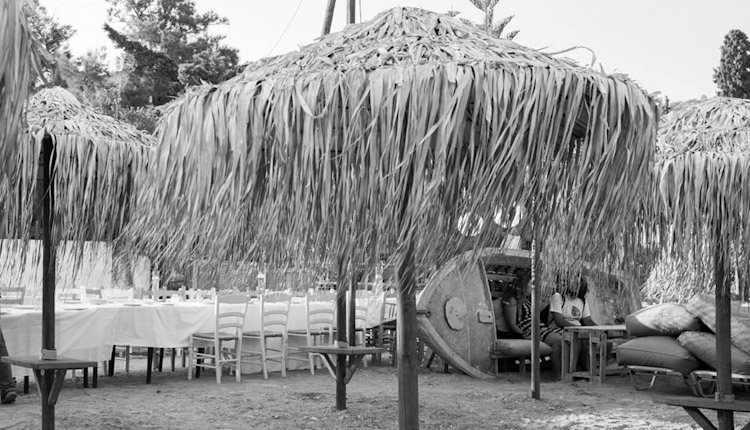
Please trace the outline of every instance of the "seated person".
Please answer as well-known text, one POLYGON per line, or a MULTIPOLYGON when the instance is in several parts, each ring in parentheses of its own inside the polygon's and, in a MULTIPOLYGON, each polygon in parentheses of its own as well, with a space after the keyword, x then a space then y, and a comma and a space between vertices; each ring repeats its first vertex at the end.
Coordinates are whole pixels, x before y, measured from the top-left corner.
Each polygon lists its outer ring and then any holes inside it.
MULTIPOLYGON (((590 326, 597 325, 591 317, 589 306, 585 299, 588 289, 587 281, 582 276, 576 287, 562 286, 558 284, 558 292, 555 292, 550 298, 550 326, 556 328, 561 332, 564 327, 571 326, 590 326), (559 291, 563 290, 562 295, 559 291)), ((578 348, 580 363, 584 371, 588 369, 588 353, 589 347, 588 342, 580 342, 580 344, 574 347, 578 348)))
POLYGON ((512 339, 516 338, 518 339, 523 338, 522 334, 515 332, 508 331, 510 328, 506 321, 504 306, 505 299, 504 294, 503 284, 496 281, 490 281, 490 288, 492 300, 492 304, 495 318, 496 335, 498 339, 512 339))
POLYGON ((583 325, 592 326, 597 324, 592 320, 589 307, 585 299, 588 290, 588 286, 585 279, 581 278, 577 288, 565 288, 564 295, 557 291, 551 296, 550 301, 551 326, 561 328, 568 326, 579 326, 583 325))
MULTIPOLYGON (((530 285, 531 285, 529 275, 524 275, 518 278, 513 288, 509 289, 509 293, 503 302, 503 309, 509 330, 522 338, 531 339, 532 319, 531 303, 529 297, 531 292, 530 285)), ((540 321, 540 340, 552 347, 552 358, 553 368, 557 377, 560 377, 562 342, 561 329, 548 326, 545 322, 540 321)))

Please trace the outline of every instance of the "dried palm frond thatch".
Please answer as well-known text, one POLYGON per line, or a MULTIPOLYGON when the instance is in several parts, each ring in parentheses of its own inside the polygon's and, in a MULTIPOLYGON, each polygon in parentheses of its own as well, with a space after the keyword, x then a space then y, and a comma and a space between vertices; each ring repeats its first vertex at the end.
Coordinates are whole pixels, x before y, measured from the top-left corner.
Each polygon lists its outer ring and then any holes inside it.
POLYGON ((145 170, 153 151, 154 143, 153 138, 129 125, 92 111, 80 103, 72 94, 61 88, 42 89, 30 99, 26 105, 27 128, 19 138, 19 160, 13 171, 12 186, 14 190, 4 209, 11 222, 8 237, 27 240, 32 233, 32 223, 37 205, 37 175, 39 154, 43 139, 51 139, 54 149, 52 175, 54 208, 52 238, 54 244, 63 241, 112 241, 119 233, 134 208, 134 178, 139 171, 145 170))
MULTIPOLYGON (((0 200, 5 201, 5 196, 9 189, 9 173, 15 165, 16 153, 16 139, 21 122, 23 106, 26 100, 31 82, 35 77, 34 68, 38 64, 39 48, 33 37, 23 9, 27 0, 0 0, 0 200)), ((0 214, 0 232, 4 227, 5 221, 0 214)))
POLYGON ((705 244, 718 245, 729 255, 730 245, 748 243, 747 217, 750 212, 750 100, 717 97, 699 102, 668 115, 660 127, 656 165, 658 181, 657 200, 664 225, 662 229, 676 252, 690 252, 698 258, 705 252, 705 244))
POLYGON ((649 96, 624 76, 605 75, 505 40, 496 39, 451 17, 411 8, 396 8, 383 12, 372 20, 323 37, 298 51, 252 63, 242 74, 223 84, 194 88, 168 108, 158 130, 160 142, 156 164, 148 181, 160 185, 144 189, 145 212, 133 226, 144 246, 167 253, 171 261, 187 261, 197 255, 222 261, 239 255, 244 258, 335 258, 342 254, 378 257, 407 242, 414 243, 418 261, 443 262, 467 242, 488 243, 498 239, 490 221, 498 209, 522 204, 545 230, 562 229, 583 237, 586 233, 620 228, 627 204, 647 182, 656 131, 655 107, 649 96), (455 224, 465 212, 486 220, 473 238, 462 237, 455 224))
MULTIPOLYGON (((735 264, 739 269, 737 274, 747 273, 748 251, 747 217, 750 212, 750 143, 747 139, 750 134, 750 100, 716 98, 705 100, 681 109, 668 118, 660 131, 656 170, 658 180, 657 197, 661 226, 672 252, 679 257, 690 256, 696 261, 702 261, 706 252, 712 263, 716 312, 716 326, 717 382, 716 401, 735 399, 732 394, 731 361, 731 283, 732 249, 735 253, 735 264)), ((731 428, 733 424, 732 412, 718 415, 722 427, 731 428)), ((698 270, 708 270, 704 265, 696 265, 698 270)))

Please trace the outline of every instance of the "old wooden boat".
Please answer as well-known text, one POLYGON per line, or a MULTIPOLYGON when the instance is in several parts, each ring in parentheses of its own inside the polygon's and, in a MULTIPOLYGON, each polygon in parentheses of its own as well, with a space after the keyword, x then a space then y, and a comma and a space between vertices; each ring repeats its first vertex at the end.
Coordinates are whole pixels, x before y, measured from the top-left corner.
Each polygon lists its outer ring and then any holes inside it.
POLYGON ((420 338, 424 340, 440 357, 460 371, 477 378, 490 378, 494 376, 494 363, 489 354, 496 342, 496 326, 487 271, 489 267, 520 268, 527 270, 530 266, 530 254, 528 250, 495 248, 485 248, 478 252, 469 251, 454 257, 433 274, 417 298, 417 317, 420 338))

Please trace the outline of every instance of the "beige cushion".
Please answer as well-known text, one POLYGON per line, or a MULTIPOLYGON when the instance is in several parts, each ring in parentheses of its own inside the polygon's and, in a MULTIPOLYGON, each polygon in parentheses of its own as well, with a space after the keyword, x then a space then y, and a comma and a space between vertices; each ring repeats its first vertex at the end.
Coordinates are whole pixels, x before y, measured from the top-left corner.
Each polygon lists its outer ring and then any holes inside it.
POLYGON ((625 320, 625 324, 629 334, 636 337, 665 335, 672 336, 676 336, 685 331, 699 331, 701 327, 699 318, 689 312, 684 305, 673 303, 665 303, 643 308, 627 316, 625 320))
MULTIPOLYGON (((744 352, 750 354, 750 317, 745 309, 740 307, 739 302, 733 301, 731 306, 732 312, 730 324, 731 326, 731 343, 744 352)), ((716 317, 715 296, 706 294, 696 294, 687 305, 687 309, 698 317, 712 332, 716 333, 716 317)))
POLYGON ((700 361, 685 348, 678 343, 675 338, 667 336, 650 336, 635 338, 620 345, 616 348, 617 362, 621 365, 634 365, 665 368, 674 370, 678 372, 686 374, 696 369, 701 365, 700 361))
MULTIPOLYGON (((531 353, 532 341, 525 339, 498 339, 495 346, 495 350, 506 356, 512 357, 527 358, 531 357, 531 353)), ((552 354, 552 350, 550 346, 543 342, 540 342, 540 356, 548 356, 552 354)))
MULTIPOLYGON (((712 333, 693 331, 689 331, 681 334, 677 339, 679 343, 694 355, 713 369, 717 368, 716 336, 712 333)), ((732 372, 746 375, 750 375, 750 356, 735 346, 731 346, 731 366, 732 372)))

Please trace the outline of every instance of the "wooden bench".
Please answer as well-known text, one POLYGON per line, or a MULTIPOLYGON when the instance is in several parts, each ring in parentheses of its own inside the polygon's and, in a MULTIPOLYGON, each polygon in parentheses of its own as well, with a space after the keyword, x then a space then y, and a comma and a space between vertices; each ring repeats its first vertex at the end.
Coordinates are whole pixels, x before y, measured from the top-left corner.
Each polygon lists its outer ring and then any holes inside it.
MULTIPOLYGON (((686 396, 665 396, 661 397, 652 398, 652 402, 681 407, 705 430, 717 430, 717 428, 704 414, 700 409, 707 409, 719 412, 719 420, 722 420, 722 414, 728 414, 734 421, 732 416, 734 412, 750 412, 750 401, 719 401, 711 399, 686 396)), ((750 422, 740 428, 743 430, 750 430, 750 422)))

